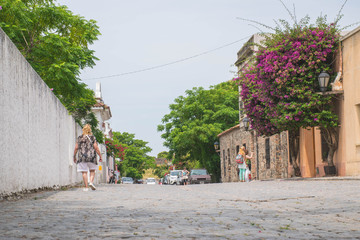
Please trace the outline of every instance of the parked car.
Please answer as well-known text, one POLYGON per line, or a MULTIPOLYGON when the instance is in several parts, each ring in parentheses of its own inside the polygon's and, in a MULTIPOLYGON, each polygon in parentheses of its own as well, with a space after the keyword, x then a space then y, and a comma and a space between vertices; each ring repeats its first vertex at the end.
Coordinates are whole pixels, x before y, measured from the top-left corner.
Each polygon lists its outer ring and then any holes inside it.
POLYGON ((122 183, 125 184, 133 184, 134 182, 133 178, 129 177, 122 177, 122 183))
POLYGON ((181 176, 182 170, 172 170, 171 172, 170 170, 169 184, 173 185, 174 184, 179 185, 181 180, 181 176))
POLYGON ((192 169, 190 173, 189 179, 187 180, 191 183, 189 184, 200 184, 211 183, 211 177, 208 173, 206 169, 192 169))
POLYGON ((152 185, 156 184, 156 182, 155 178, 147 178, 146 180, 146 184, 152 184, 152 185))
POLYGON ((136 184, 144 184, 144 180, 142 179, 137 179, 133 182, 136 184))

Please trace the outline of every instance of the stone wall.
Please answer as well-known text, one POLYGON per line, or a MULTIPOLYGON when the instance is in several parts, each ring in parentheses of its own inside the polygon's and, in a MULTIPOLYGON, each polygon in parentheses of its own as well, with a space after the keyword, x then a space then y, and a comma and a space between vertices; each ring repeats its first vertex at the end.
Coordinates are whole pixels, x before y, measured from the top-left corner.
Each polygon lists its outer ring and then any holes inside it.
POLYGON ((0 161, 1 165, 0 172, 0 194, 4 194, 43 187, 49 187, 67 185, 81 181, 81 175, 76 173, 76 166, 72 159, 76 136, 82 133, 80 128, 69 114, 66 109, 21 54, 4 32, 0 28, 0 124, 1 148, 0 161))
POLYGON ((244 129, 236 126, 220 136, 219 138, 220 142, 220 146, 221 172, 221 177, 223 182, 235 182, 239 180, 238 173, 237 163, 236 163, 235 159, 240 147, 245 144, 249 152, 253 152, 252 167, 252 176, 256 178, 256 171, 255 154, 256 150, 254 142, 254 137, 253 132, 249 131, 244 131, 244 129))
POLYGON ((235 128, 223 135, 219 138, 220 142, 220 148, 221 170, 221 181, 224 182, 233 182, 238 181, 239 177, 238 179, 237 165, 235 161, 237 146, 241 146, 242 141, 241 132, 239 129, 239 127, 235 127, 235 128))
POLYGON ((263 179, 286 178, 288 177, 288 159, 289 161, 288 152, 288 147, 287 132, 282 132, 282 133, 271 136, 267 138, 262 137, 258 137, 258 151, 259 155, 258 159, 259 163, 259 175, 258 179, 263 180, 263 179), (266 164, 266 139, 269 139, 270 151, 270 164, 266 164))
POLYGON ((244 144, 246 144, 246 148, 249 150, 249 154, 253 153, 253 156, 251 160, 251 172, 252 178, 261 180, 279 178, 288 178, 288 141, 287 132, 280 133, 267 138, 261 137, 257 137, 255 131, 245 131, 244 129, 237 126, 230 129, 224 132, 219 135, 220 144, 221 174, 222 182, 234 182, 239 180, 237 165, 235 159, 238 149, 244 144), (266 138, 269 142, 269 165, 266 161, 266 138))

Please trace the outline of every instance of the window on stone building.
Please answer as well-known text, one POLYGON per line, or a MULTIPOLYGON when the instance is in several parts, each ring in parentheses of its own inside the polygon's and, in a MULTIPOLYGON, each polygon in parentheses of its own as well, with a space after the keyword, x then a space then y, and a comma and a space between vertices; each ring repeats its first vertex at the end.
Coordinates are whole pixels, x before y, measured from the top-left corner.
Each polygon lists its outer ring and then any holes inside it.
POLYGON ((271 139, 267 138, 265 140, 265 154, 266 164, 266 168, 269 169, 270 167, 270 140, 271 139))
POLYGON ((239 152, 240 146, 238 144, 236 147, 236 154, 235 152, 236 156, 239 152))
POLYGON ((230 158, 230 150, 228 147, 227 152, 228 157, 227 155, 228 159, 228 166, 227 167, 231 166, 230 165, 230 161, 231 163, 230 158))
POLYGON ((226 176, 226 157, 225 150, 223 150, 223 162, 224 176, 226 176))

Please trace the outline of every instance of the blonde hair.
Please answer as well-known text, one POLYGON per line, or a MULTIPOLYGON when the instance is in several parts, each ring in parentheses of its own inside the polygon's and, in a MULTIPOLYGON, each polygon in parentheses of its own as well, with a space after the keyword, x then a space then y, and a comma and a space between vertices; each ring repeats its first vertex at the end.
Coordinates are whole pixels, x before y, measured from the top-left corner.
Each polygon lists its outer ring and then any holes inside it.
POLYGON ((91 126, 88 124, 87 124, 83 127, 82 131, 83 129, 83 135, 92 135, 91 126))
POLYGON ((243 155, 245 155, 245 148, 243 145, 240 149, 238 154, 243 155))

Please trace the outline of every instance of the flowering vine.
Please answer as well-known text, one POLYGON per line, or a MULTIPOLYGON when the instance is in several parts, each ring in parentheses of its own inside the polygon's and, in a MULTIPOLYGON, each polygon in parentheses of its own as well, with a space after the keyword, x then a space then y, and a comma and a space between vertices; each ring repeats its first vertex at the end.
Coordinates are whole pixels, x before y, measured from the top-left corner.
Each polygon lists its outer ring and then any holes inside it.
POLYGON ((109 156, 111 156, 117 158, 124 159, 125 155, 125 151, 126 147, 124 147, 120 144, 115 144, 113 140, 111 139, 106 138, 105 141, 106 149, 108 157, 109 156))
POLYGON ((244 110, 250 118, 251 127, 257 130, 260 135, 269 136, 284 130, 294 130, 304 127, 320 126, 325 127, 336 127, 338 123, 337 115, 332 111, 331 96, 318 95, 319 87, 317 76, 323 71, 334 74, 332 66, 339 41, 339 32, 336 24, 326 24, 326 17, 319 17, 316 26, 309 25, 307 17, 301 24, 297 24, 291 28, 287 24, 285 29, 277 28, 275 33, 265 36, 265 40, 255 54, 253 63, 246 66, 243 70, 239 78, 235 79, 241 86, 241 96, 244 103, 244 110))

